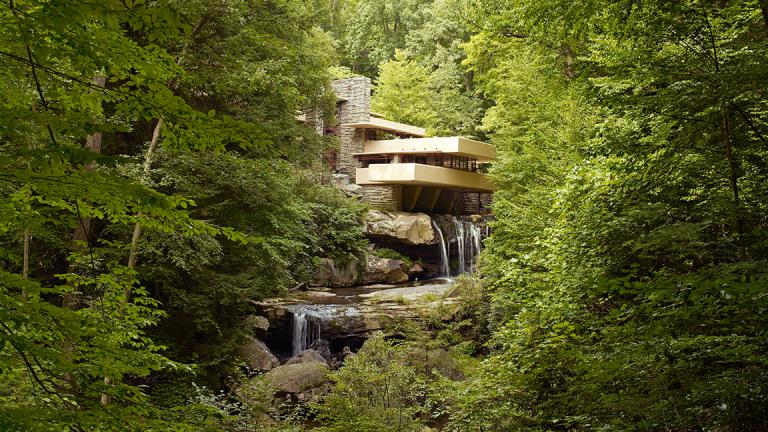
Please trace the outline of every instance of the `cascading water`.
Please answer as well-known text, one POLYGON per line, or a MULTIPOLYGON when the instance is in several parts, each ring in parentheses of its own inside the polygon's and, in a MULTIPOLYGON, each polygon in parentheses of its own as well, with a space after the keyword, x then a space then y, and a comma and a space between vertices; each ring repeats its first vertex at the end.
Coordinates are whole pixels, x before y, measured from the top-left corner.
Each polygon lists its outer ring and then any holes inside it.
POLYGON ((441 251, 441 263, 442 273, 448 276, 474 272, 477 266, 476 262, 482 248, 483 230, 480 224, 460 217, 452 216, 447 217, 439 216, 438 219, 443 223, 437 223, 433 220, 432 224, 439 236, 441 251), (453 270, 450 265, 451 253, 451 245, 456 242, 456 251, 453 257, 455 264, 453 270))
POLYGON ((450 277, 449 253, 447 243, 442 231, 437 223, 433 219, 432 224, 439 237, 440 242, 439 243, 441 254, 441 262, 442 276, 446 277, 450 277))
POLYGON ((314 344, 321 339, 321 330, 324 322, 345 317, 350 317, 359 315, 360 311, 353 307, 338 305, 308 304, 291 305, 288 309, 292 314, 292 355, 297 355, 306 350, 313 347, 314 344))
POLYGON ((309 348, 316 341, 320 339, 321 323, 311 315, 307 313, 307 310, 297 310, 293 310, 292 325, 292 353, 294 356, 309 348))
POLYGON ((468 267, 465 271, 472 272, 476 271, 477 258, 481 252, 482 241, 481 228, 476 224, 470 222, 467 228, 468 234, 466 239, 468 248, 467 263, 468 267))
POLYGON ((466 247, 466 241, 464 225, 464 221, 456 217, 453 217, 453 223, 458 252, 458 274, 462 274, 466 272, 466 257, 465 253, 466 247))

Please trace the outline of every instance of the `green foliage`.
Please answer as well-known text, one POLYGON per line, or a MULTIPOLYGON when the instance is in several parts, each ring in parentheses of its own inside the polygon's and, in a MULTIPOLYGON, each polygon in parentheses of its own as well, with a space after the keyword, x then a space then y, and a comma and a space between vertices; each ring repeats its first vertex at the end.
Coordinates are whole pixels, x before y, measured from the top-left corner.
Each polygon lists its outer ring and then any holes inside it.
POLYGON ((384 430, 421 431, 424 427, 415 415, 420 411, 417 402, 423 391, 415 369, 407 365, 406 348, 385 340, 380 333, 367 340, 362 348, 355 354, 346 358, 343 368, 330 374, 335 386, 317 407, 318 417, 324 424, 320 431, 380 431, 384 430))
POLYGON ((376 75, 378 66, 383 62, 392 58, 397 48, 403 48, 410 32, 422 25, 425 20, 425 7, 431 2, 427 0, 355 0, 335 1, 321 0, 318 8, 324 28, 334 35, 341 63, 351 68, 352 72, 371 77, 376 75))
POLYGON ((394 59, 381 63, 380 72, 371 102, 371 109, 382 114, 395 121, 426 127, 432 123, 436 116, 432 103, 434 96, 432 92, 428 70, 412 60, 408 59, 402 51, 397 51, 394 59))
POLYGON ((88 4, 18 0, 0 5, 0 92, 5 96, 0 115, 0 318, 0 430, 199 430, 183 411, 169 412, 167 400, 161 407, 143 394, 156 378, 201 370, 170 360, 168 356, 206 367, 233 362, 232 351, 240 332, 232 331, 220 347, 203 348, 192 343, 163 347, 174 340, 173 325, 184 326, 189 343, 232 330, 249 298, 260 298, 306 276, 309 258, 318 250, 353 255, 363 248, 356 217, 362 210, 310 183, 308 172, 328 143, 295 121, 295 113, 305 109, 332 110, 328 71, 331 62, 329 37, 311 25, 312 13, 302 2, 289 0, 263 5, 250 2, 108 1, 88 4), (139 267, 128 260, 132 230, 138 222, 145 235, 138 245, 139 267), (158 157, 140 154, 155 129, 160 133, 158 157), (317 228, 320 218, 336 219, 335 229, 317 228))
POLYGON ((450 429, 517 430, 761 430, 768 421, 765 400, 765 259, 765 177, 766 90, 754 86, 768 71, 766 60, 757 54, 768 42, 767 27, 756 5, 745 2, 617 2, 610 4, 551 1, 526 4, 479 2, 476 12, 484 27, 468 44, 468 62, 487 97, 497 102, 483 121, 501 156, 491 172, 500 188, 494 199, 495 224, 482 259, 485 287, 491 297, 494 353, 466 385, 447 384, 450 429))
POLYGON ((377 2, 365 1, 339 1, 315 0, 315 7, 322 26, 332 34, 342 63, 346 69, 337 70, 333 78, 343 78, 354 72, 368 76, 381 85, 377 87, 382 95, 373 97, 377 104, 373 109, 399 121, 411 122, 425 127, 434 135, 479 135, 478 125, 487 104, 476 93, 472 75, 460 65, 466 56, 461 44, 468 41, 474 27, 466 20, 469 2, 462 0, 417 0, 377 2))
MULTIPOLYGON (((117 381, 109 387, 103 384, 104 377, 109 376, 116 380, 128 376, 139 378, 161 369, 190 369, 186 366, 170 361, 158 353, 163 349, 146 336, 145 329, 153 325, 162 313, 156 309, 157 301, 149 297, 145 289, 135 286, 135 272, 110 262, 108 269, 84 276, 70 274, 61 276, 71 284, 47 287, 6 272, 0 275, 0 300, 4 306, 0 311, 0 361, 2 378, 0 416, 4 430, 14 431, 31 430, 59 431, 74 425, 86 430, 132 430, 131 424, 143 423, 163 428, 162 414, 148 403, 148 399, 137 387, 117 381), (64 309, 44 299, 74 291, 89 293, 81 299, 90 305, 77 311, 64 309), (108 394, 121 405, 100 407, 99 400, 102 394, 108 394), (124 289, 133 286, 131 302, 124 301, 124 289), (20 298, 14 288, 24 287, 26 298, 20 298), (114 424, 104 424, 104 416, 111 418, 114 424)), ((98 270, 91 266, 89 273, 98 270)))
POLYGON ((372 250, 372 254, 380 258, 391 259, 399 260, 403 262, 407 265, 412 265, 413 263, 412 259, 394 250, 387 248, 376 248, 372 250))

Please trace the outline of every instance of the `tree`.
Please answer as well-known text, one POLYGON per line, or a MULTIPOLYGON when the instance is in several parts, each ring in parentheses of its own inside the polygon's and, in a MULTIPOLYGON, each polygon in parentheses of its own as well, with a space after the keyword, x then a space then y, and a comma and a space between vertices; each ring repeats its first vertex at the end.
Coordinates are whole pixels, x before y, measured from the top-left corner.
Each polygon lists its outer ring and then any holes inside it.
POLYGON ((320 429, 327 432, 356 430, 362 432, 388 430, 411 431, 421 431, 425 427, 415 416, 419 409, 416 401, 419 397, 419 380, 415 369, 408 365, 405 347, 396 345, 384 339, 380 333, 367 340, 358 353, 348 356, 342 368, 330 375, 336 385, 328 396, 316 407, 319 411, 319 417, 326 425, 320 429))
POLYGON ((487 430, 596 429, 639 430, 691 429, 760 430, 768 417, 762 403, 766 387, 764 337, 765 278, 764 215, 765 155, 763 149, 765 89, 756 87, 766 74, 766 59, 758 54, 768 41, 758 5, 747 2, 647 2, 552 2, 517 3, 482 2, 476 14, 484 29, 469 43, 469 61, 484 91, 495 103, 483 122, 500 151, 500 162, 492 171, 500 190, 495 196, 494 211, 498 219, 483 259, 486 285, 494 300, 493 322, 499 323, 490 347, 496 351, 470 385, 461 389, 453 415, 455 426, 480 426, 487 430))
POLYGON ((331 15, 327 20, 333 24, 324 27, 334 35, 341 63, 351 68, 353 72, 373 78, 377 75, 379 64, 394 57, 396 49, 404 48, 407 35, 425 22, 424 12, 431 0, 388 0, 384 1, 360 0, 352 1, 332 1, 326 9, 326 16, 331 15))
POLYGON ((429 71, 415 62, 408 59, 402 51, 398 51, 394 60, 390 60, 383 63, 380 68, 380 73, 371 102, 371 109, 382 114, 395 121, 407 123, 425 127, 430 126, 436 117, 433 106, 434 94, 430 86, 429 71))
MULTIPOLYGON (((187 264, 205 265, 215 261, 220 241, 252 245, 259 237, 197 219, 187 209, 195 204, 187 197, 162 193, 164 184, 147 181, 156 167, 137 156, 150 137, 167 152, 204 159, 212 152, 236 151, 253 157, 270 158, 267 167, 288 157, 306 168, 327 143, 295 122, 295 113, 306 107, 322 109, 329 105, 327 37, 305 26, 310 16, 299 2, 280 2, 270 9, 239 2, 151 2, 101 2, 97 4, 14 1, 1 5, 2 92, 6 96, 0 123, 0 211, 4 216, 0 221, 0 368, 3 378, 0 422, 3 430, 133 430, 137 428, 179 430, 181 419, 151 403, 143 388, 158 371, 193 371, 193 367, 172 361, 161 353, 168 351, 147 334, 164 316, 157 298, 143 287, 154 285, 142 265, 129 257, 145 253, 141 245, 130 255, 130 227, 140 224, 147 238, 172 237, 180 244, 197 242, 198 261, 188 258, 187 264), (71 231, 88 219, 90 228, 72 252, 71 231), (84 142, 95 143, 102 136, 100 155, 83 146, 84 142), (185 40, 193 45, 195 54, 183 55, 185 40), (72 307, 62 308, 62 297, 72 298, 72 307), (219 67, 232 73, 211 78, 219 67), (115 402, 101 406, 102 395, 115 402), (103 83, 93 84, 94 76, 106 78, 103 83), (253 70, 266 71, 267 75, 254 77, 253 70), (163 129, 154 126, 156 119, 163 119, 163 129)), ((301 209, 304 220, 311 219, 311 209, 301 209)), ((174 250, 177 257, 186 249, 174 250)))

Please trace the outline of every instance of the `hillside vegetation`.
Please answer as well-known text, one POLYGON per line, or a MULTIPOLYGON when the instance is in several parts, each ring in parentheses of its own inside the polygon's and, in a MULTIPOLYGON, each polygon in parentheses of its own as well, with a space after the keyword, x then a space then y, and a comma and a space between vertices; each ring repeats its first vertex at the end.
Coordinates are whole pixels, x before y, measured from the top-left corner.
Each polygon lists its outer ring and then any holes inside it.
MULTIPOLYGON (((760 431, 768 429, 768 2, 764 0, 598 1, 534 0, 182 0, 1 0, 0 11, 0 430, 5 431, 606 431, 760 431), (330 186, 323 156, 339 144, 297 120, 299 113, 315 112, 332 122, 335 102, 331 79, 364 74, 374 82, 372 109, 393 120, 425 127, 430 134, 471 136, 494 144, 499 157, 488 170, 495 185, 493 219, 476 274, 455 281, 460 303, 442 306, 420 321, 393 322, 394 339, 377 334, 330 372, 323 394, 308 400, 282 400, 262 377, 244 366, 241 347, 252 331, 252 302, 284 294, 311 279, 317 257, 350 260, 369 253, 362 227, 366 206, 330 186)), ((396 251, 380 249, 380 257, 401 257, 396 251)))

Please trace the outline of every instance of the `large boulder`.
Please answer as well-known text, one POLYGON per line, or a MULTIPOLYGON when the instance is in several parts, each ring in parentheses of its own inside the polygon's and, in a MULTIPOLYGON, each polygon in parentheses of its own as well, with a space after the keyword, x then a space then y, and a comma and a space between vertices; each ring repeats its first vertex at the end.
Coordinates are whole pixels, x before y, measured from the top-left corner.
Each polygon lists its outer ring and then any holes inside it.
POLYGON ((261 340, 251 337, 249 337, 241 348, 241 357, 248 368, 258 371, 268 371, 276 367, 280 364, 277 358, 261 340))
POLYGON ((359 281, 362 284, 385 283, 393 284, 407 282, 409 278, 405 271, 409 268, 401 260, 384 258, 378 257, 374 255, 368 255, 366 259, 366 264, 363 272, 360 276, 359 281))
POLYGON ((316 350, 312 349, 308 349, 291 358, 285 363, 286 365, 307 363, 314 362, 326 362, 325 358, 316 350))
POLYGON ((262 316, 255 315, 251 315, 245 318, 245 322, 246 326, 250 328, 255 335, 259 338, 265 338, 267 334, 269 327, 269 320, 262 316))
POLYGON ((435 233, 432 226, 432 222, 429 216, 423 213, 387 212, 376 210, 370 210, 367 215, 365 220, 366 228, 366 234, 375 237, 383 238, 387 240, 393 240, 410 245, 426 245, 434 243, 435 239, 435 233))
POLYGON ((327 381, 326 377, 330 370, 327 364, 323 361, 310 361, 305 363, 286 364, 275 368, 271 370, 264 375, 264 379, 279 393, 298 394, 316 388, 322 387, 327 381))
POLYGON ((337 263, 333 260, 329 258, 320 258, 317 262, 314 275, 310 285, 316 287, 347 287, 355 285, 358 279, 359 273, 356 259, 351 259, 345 263, 337 263))

